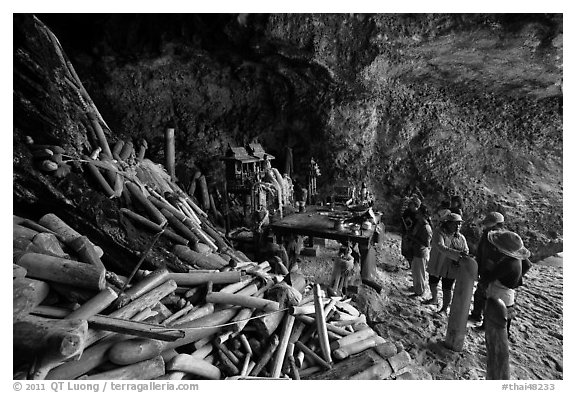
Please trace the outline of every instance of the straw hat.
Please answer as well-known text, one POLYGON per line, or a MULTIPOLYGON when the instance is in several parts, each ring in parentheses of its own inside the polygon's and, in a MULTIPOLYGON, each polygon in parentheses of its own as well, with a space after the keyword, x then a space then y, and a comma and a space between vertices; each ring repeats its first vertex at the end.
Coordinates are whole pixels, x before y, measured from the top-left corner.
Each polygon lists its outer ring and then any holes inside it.
POLYGON ((488 241, 496 247, 502 254, 519 259, 525 259, 529 258, 531 254, 529 250, 525 248, 521 237, 516 233, 509 231, 493 231, 488 233, 488 241))
POLYGON ((450 213, 443 216, 442 221, 445 222, 461 222, 463 221, 460 215, 455 213, 450 213))
POLYGON ((501 213, 497 212, 491 212, 487 214, 485 218, 482 222, 483 225, 487 227, 491 227, 499 223, 503 223, 504 221, 504 217, 501 213))

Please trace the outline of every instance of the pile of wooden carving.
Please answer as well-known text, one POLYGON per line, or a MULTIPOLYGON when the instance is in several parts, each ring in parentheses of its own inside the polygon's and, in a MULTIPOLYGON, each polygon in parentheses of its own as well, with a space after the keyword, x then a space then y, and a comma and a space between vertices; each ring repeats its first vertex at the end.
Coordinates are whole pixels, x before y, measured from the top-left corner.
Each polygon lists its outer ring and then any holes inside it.
POLYGON ((300 271, 286 268, 285 251, 260 264, 253 262, 232 246, 193 199, 173 183, 162 167, 146 159, 133 160, 132 148, 126 162, 121 149, 115 148, 110 159, 105 154, 96 159, 83 156, 84 165, 109 197, 118 198, 120 221, 130 238, 129 230, 148 232, 148 246, 137 263, 126 261, 130 276, 124 277, 106 268, 101 259, 106 252, 53 214, 47 214, 36 221, 14 216, 14 352, 15 378, 56 379, 126 379, 321 378, 334 379, 346 377, 385 378, 393 375, 395 364, 406 365, 409 359, 405 351, 396 355, 396 346, 385 342, 366 323, 365 317, 342 298, 326 298, 318 285, 308 285, 300 271), (140 270, 140 264, 161 236, 178 263, 150 271, 140 270), (349 365, 343 368, 348 362, 364 364, 362 370, 349 365), (397 360, 387 361, 371 349, 397 360))
POLYGON ((362 357, 362 365, 373 364, 371 368, 342 367, 350 356, 372 347, 394 359, 390 364, 410 360, 405 351, 396 356, 396 346, 386 342, 366 325, 364 316, 347 302, 337 298, 326 299, 317 284, 312 294, 302 275, 295 271, 285 274, 273 274, 269 263, 244 262, 223 264, 219 269, 204 269, 208 265, 215 267, 216 253, 200 253, 181 245, 175 245, 178 255, 191 264, 189 273, 174 273, 162 268, 151 272, 139 270, 128 286, 124 283, 129 279, 107 271, 100 260, 103 251, 52 214, 46 214, 38 223, 14 216, 14 330, 15 366, 22 366, 20 377, 59 379, 120 379, 245 378, 256 377, 321 378, 334 379, 353 376, 349 370, 363 371, 355 377, 368 378, 391 376, 392 368, 371 354, 362 357))

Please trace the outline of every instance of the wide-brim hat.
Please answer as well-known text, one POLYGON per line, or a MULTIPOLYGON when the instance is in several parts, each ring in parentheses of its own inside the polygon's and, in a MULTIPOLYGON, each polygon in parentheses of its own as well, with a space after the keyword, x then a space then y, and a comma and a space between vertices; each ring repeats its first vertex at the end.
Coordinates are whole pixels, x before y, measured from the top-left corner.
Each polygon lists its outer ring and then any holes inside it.
POLYGON ((503 223, 504 221, 504 217, 501 213, 497 212, 491 212, 486 215, 486 216, 482 223, 485 226, 491 227, 499 223, 503 223))
POLYGON ((488 241, 498 249, 502 254, 519 259, 525 259, 529 258, 531 254, 529 250, 525 248, 522 240, 520 236, 514 232, 508 231, 493 231, 488 233, 487 237, 488 241))
POLYGON ((458 214, 454 213, 450 213, 445 215, 444 214, 442 221, 445 222, 461 222, 463 221, 461 216, 458 214))

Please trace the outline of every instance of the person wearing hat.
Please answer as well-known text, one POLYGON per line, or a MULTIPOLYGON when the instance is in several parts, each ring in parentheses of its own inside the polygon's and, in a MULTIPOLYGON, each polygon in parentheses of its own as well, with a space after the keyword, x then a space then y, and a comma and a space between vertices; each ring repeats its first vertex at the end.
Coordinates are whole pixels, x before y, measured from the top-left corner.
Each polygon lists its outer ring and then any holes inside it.
POLYGON ((412 251, 413 247, 410 241, 409 236, 413 230, 415 224, 417 220, 416 216, 417 212, 421 205, 421 200, 417 196, 413 196, 408 200, 408 204, 406 208, 402 213, 403 231, 401 246, 401 253, 408 261, 409 269, 411 266, 413 255, 412 251))
POLYGON ((433 234, 431 245, 430 257, 427 268, 429 275, 429 285, 431 293, 431 298, 423 302, 423 304, 438 304, 437 289, 438 284, 442 279, 443 303, 439 313, 446 313, 452 299, 452 289, 459 270, 459 262, 462 257, 468 254, 469 250, 465 237, 460 232, 460 228, 463 220, 459 214, 451 213, 444 216, 443 221, 433 234))
POLYGON ((477 247, 476 257, 476 261, 478 265, 478 281, 473 298, 473 309, 469 317, 470 321, 481 322, 482 320, 484 307, 486 299, 486 292, 488 285, 486 278, 487 273, 494 267, 494 258, 497 258, 497 252, 492 244, 488 241, 487 237, 490 232, 496 230, 502 230, 504 223, 504 216, 498 212, 489 212, 482 222, 484 229, 477 247))
POLYGON ((452 213, 454 213, 458 214, 462 216, 463 212, 463 209, 464 205, 462 197, 459 195, 455 194, 450 196, 450 209, 452 213))
POLYGON ((489 232, 487 236, 488 241, 493 245, 500 255, 495 264, 493 269, 486 274, 486 278, 488 285, 486 293, 488 297, 502 300, 507 308, 507 330, 509 339, 511 339, 510 330, 511 322, 515 313, 515 289, 524 284, 522 278, 531 267, 531 263, 528 258, 532 255, 529 250, 525 248, 522 240, 520 236, 514 232, 503 230, 489 232))
POLYGON ((450 202, 446 200, 442 201, 441 201, 439 206, 432 218, 432 226, 434 230, 437 227, 443 222, 444 218, 447 214, 451 213, 450 208, 450 202))

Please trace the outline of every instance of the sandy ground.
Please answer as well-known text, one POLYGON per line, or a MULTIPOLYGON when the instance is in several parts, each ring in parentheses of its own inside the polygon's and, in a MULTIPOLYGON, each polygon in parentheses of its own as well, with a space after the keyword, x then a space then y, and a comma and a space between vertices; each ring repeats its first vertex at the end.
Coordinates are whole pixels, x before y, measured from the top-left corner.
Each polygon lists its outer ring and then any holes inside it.
MULTIPOLYGON (((476 329, 473 323, 468 323, 468 332, 463 350, 458 353, 443 347, 448 317, 436 314, 437 307, 422 305, 421 299, 408 297, 408 289, 412 284, 410 271, 402 268, 408 266, 400 254, 400 237, 392 233, 386 233, 381 243, 376 246, 380 279, 384 285, 384 290, 379 294, 370 288, 361 285, 354 303, 365 313, 372 327, 384 338, 401 343, 414 360, 414 371, 420 378, 448 380, 452 379, 469 380, 486 379, 486 352, 484 332, 476 329)), ((563 280, 562 253, 534 265, 525 278, 523 287, 517 289, 517 316, 511 325, 515 343, 510 344, 510 365, 511 379, 530 380, 563 380, 563 280)), ((310 281, 326 284, 330 277, 333 258, 337 256, 338 244, 332 241, 327 241, 326 247, 320 247, 318 257, 302 257, 301 269, 310 281)), ((423 297, 429 298, 428 290, 423 297)), ((441 300, 441 288, 438 296, 441 300)))

